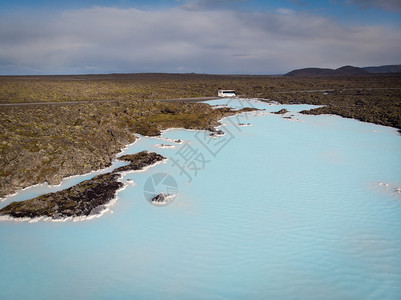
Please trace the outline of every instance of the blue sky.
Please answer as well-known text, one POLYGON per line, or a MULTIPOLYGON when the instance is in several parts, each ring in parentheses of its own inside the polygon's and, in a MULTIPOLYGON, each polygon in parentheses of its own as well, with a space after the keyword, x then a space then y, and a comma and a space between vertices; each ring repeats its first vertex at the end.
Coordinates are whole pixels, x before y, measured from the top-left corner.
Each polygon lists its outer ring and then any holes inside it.
POLYGON ((0 0, 0 7, 3 12, 34 11, 45 11, 49 12, 87 8, 98 6, 125 8, 137 8, 147 10, 158 10, 182 6, 189 3, 198 3, 199 6, 209 9, 229 9, 255 11, 272 10, 283 8, 291 9, 297 11, 306 11, 327 17, 334 18, 340 22, 358 24, 385 24, 401 26, 401 1, 397 0, 389 1, 375 1, 363 0, 359 1, 339 0, 331 0, 327 1, 317 0, 286 0, 282 1, 262 0, 228 0, 195 1, 173 0, 73 0, 66 1, 48 0, 28 0, 8 1, 0 0), (383 4, 386 2, 390 4, 383 4))
POLYGON ((166 1, 124 0, 72 0, 68 1, 34 0, 0 1, 0 74, 70 74, 136 72, 190 72, 224 74, 240 73, 253 74, 280 74, 295 68, 315 66, 336 68, 345 65, 365 66, 401 63, 401 0, 330 0, 326 1, 304 0, 271 1, 245 0, 170 0, 166 1))

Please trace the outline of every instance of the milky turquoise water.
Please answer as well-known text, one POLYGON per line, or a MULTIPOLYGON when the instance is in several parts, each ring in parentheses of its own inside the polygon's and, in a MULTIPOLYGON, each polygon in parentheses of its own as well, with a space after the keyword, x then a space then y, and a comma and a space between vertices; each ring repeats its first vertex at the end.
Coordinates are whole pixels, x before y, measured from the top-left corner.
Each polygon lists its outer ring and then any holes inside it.
MULTIPOLYGON (((401 186, 401 138, 395 129, 332 116, 307 116, 296 113, 311 106, 271 106, 253 101, 235 101, 231 105, 250 105, 267 109, 264 115, 249 114, 223 120, 226 135, 212 140, 201 131, 172 130, 164 133, 163 138, 181 139, 190 143, 177 144, 171 141, 152 138, 141 138, 123 152, 133 153, 146 149, 166 155, 169 160, 144 172, 127 174, 122 180, 132 179, 137 185, 130 185, 118 194, 118 200, 110 212, 91 220, 76 222, 0 222, 0 299, 386 299, 401 299, 401 194, 395 190, 401 186), (159 173, 169 174, 177 183, 178 195, 170 206, 154 207, 144 197, 144 185, 149 177, 159 173), (291 121, 269 113, 284 107, 295 115, 291 121), (170 149, 160 149, 154 145, 163 143, 176 146, 170 149), (237 123, 252 123, 241 128, 237 123)), ((73 177, 58 187, 39 186, 25 191, 0 204, 0 208, 15 200, 27 199, 41 193, 64 188, 80 181, 82 177, 73 177)), ((218 104, 229 100, 216 100, 209 103, 218 104)))

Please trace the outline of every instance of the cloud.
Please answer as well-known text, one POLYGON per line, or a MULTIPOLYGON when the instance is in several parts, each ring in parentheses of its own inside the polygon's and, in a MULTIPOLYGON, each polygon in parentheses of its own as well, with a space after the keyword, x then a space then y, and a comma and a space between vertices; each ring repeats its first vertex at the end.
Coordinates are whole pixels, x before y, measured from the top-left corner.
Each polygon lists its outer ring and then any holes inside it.
POLYGON ((348 0, 347 2, 352 5, 355 5, 360 7, 364 9, 371 7, 375 7, 390 11, 397 12, 401 12, 401 1, 399 0, 348 0))
POLYGON ((348 64, 360 66, 398 63, 401 59, 401 32, 397 28, 374 26, 353 27, 341 25, 332 20, 309 14, 293 12, 243 12, 223 10, 203 11, 178 8, 156 11, 95 7, 96 8, 69 11, 60 15, 35 17, 17 16, 0 16, 0 74, 25 74, 141 72, 179 72, 274 74, 286 72, 294 68, 311 66, 336 67, 348 64))

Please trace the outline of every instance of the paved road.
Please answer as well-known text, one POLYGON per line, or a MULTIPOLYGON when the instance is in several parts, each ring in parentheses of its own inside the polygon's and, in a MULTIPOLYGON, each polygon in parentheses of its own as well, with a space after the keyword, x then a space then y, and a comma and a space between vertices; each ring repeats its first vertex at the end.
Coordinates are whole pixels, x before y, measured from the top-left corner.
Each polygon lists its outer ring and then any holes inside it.
MULTIPOLYGON (((115 102, 122 101, 126 101, 124 100, 95 100, 91 101, 80 101, 58 102, 47 102, 15 103, 0 103, 0 107, 5 107, 26 106, 47 105, 71 105, 89 103, 115 102)), ((164 102, 193 102, 206 101, 218 99, 220 97, 200 97, 196 98, 188 98, 166 99, 154 99, 156 100, 164 102)))
POLYGON ((205 97, 191 98, 187 98, 169 99, 158 99, 159 101, 166 102, 181 102, 179 101, 186 102, 196 102, 203 101, 216 100, 221 98, 217 97, 205 97))
MULTIPOLYGON (((95 100, 91 101, 81 101, 59 102, 43 102, 21 103, 0 103, 0 107, 19 106, 23 106, 46 105, 71 105, 87 103, 96 103, 109 102, 126 101, 124 100, 95 100)), ((219 99, 219 97, 197 97, 195 98, 188 98, 166 99, 154 99, 163 102, 192 102, 207 101, 212 100, 219 99)), ((276 92, 272 92, 272 94, 299 93, 304 93, 327 92, 332 92, 336 89, 318 89, 316 90, 300 90, 290 91, 276 92)), ((400 90, 401 88, 346 88, 340 90, 400 90)))

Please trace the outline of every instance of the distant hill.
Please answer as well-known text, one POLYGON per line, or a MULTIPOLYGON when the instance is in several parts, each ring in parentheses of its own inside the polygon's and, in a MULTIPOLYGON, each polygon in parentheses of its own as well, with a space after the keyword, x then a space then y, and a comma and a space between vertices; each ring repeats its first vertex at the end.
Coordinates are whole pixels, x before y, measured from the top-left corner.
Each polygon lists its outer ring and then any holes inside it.
POLYGON ((362 68, 361 68, 350 66, 344 66, 337 69, 321 68, 307 68, 294 70, 284 75, 285 76, 336 76, 357 75, 366 75, 370 73, 362 68))
POLYGON ((380 73, 401 73, 401 65, 383 65, 385 66, 369 67, 368 67, 361 68, 368 72, 377 74, 380 73))
POLYGON ((285 76, 328 76, 335 75, 335 70, 326 68, 302 68, 304 69, 300 69, 294 70, 284 75, 285 76))
POLYGON ((348 66, 344 66, 335 70, 336 73, 338 73, 338 75, 365 75, 369 73, 369 72, 363 69, 358 67, 348 66))
POLYGON ((361 68, 352 66, 344 66, 337 69, 321 68, 306 68, 294 70, 284 75, 285 76, 333 76, 356 75, 378 74, 395 73, 401 73, 401 65, 386 65, 382 66, 370 67, 365 67, 361 68))

